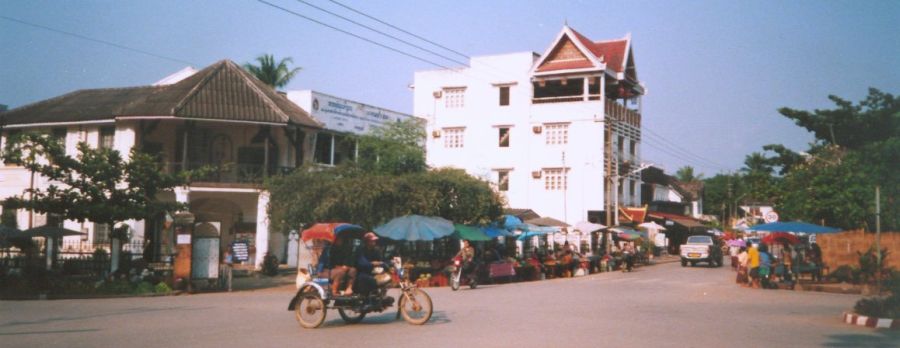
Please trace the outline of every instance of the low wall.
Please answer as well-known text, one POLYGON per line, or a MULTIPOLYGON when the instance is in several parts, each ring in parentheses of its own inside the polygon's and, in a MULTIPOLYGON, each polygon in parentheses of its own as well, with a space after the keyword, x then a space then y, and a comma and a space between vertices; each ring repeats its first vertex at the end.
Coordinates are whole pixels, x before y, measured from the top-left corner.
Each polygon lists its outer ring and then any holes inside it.
MULTIPOLYGON (((859 256, 856 251, 864 253, 875 243, 876 235, 874 232, 865 232, 861 230, 849 231, 833 234, 821 234, 817 235, 816 240, 822 251, 823 255, 823 262, 832 270, 842 265, 859 266, 859 256)), ((881 232, 881 249, 888 249, 888 256, 884 261, 886 265, 895 269, 900 269, 900 232, 881 232)))

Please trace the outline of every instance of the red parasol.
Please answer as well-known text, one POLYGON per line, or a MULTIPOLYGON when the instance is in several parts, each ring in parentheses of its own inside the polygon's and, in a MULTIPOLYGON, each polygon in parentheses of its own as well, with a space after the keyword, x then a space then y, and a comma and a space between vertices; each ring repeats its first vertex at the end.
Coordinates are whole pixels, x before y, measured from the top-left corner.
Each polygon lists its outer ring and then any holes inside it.
POLYGON ((792 245, 801 243, 798 237, 792 234, 784 232, 775 232, 765 236, 762 240, 762 242, 770 245, 778 243, 781 244, 787 243, 792 245))
POLYGON ((321 240, 325 240, 330 242, 334 242, 336 234, 345 231, 351 231, 362 232, 363 228, 357 225, 346 223, 339 223, 318 223, 303 231, 302 232, 301 237, 304 242, 314 239, 321 240))

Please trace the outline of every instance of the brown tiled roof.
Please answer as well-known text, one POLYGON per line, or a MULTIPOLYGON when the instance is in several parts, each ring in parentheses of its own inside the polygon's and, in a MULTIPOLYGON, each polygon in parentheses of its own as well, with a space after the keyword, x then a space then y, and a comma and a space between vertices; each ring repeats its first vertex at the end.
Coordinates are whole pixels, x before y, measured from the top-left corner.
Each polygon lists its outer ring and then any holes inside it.
POLYGON ((320 129, 322 125, 310 117, 308 113, 275 91, 229 60, 223 60, 212 65, 183 80, 171 85, 122 88, 80 90, 11 110, 0 115, 4 125, 92 121, 141 116, 169 116, 185 118, 301 125, 320 129))
MULTIPOLYGON (((586 48, 598 59, 602 58, 609 69, 618 72, 623 72, 625 69, 625 62, 627 53, 628 39, 623 39, 595 42, 573 29, 569 28, 579 42, 586 48)), ((539 67, 537 71, 541 72, 593 67, 593 64, 588 61, 579 61, 575 62, 548 62, 539 67)))
POLYGON ((505 214, 513 215, 524 221, 534 219, 542 217, 536 213, 530 209, 506 208, 502 211, 505 214))

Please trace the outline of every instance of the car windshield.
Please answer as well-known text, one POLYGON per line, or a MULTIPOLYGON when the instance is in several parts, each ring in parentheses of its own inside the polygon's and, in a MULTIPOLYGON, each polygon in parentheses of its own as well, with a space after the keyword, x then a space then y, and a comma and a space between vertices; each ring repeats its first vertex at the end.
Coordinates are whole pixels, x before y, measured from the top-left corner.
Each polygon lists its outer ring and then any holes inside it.
POLYGON ((707 236, 690 236, 687 241, 689 243, 704 244, 708 244, 712 243, 712 241, 711 237, 707 236))

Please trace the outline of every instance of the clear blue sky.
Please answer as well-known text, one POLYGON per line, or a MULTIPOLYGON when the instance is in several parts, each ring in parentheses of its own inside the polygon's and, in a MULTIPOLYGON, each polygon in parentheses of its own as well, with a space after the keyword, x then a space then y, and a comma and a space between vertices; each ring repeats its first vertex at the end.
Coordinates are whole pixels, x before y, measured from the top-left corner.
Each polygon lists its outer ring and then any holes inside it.
MULTIPOLYGON (((353 8, 471 56, 527 51, 544 52, 565 22, 593 40, 614 39, 631 32, 639 77, 649 89, 644 101, 644 126, 667 141, 648 135, 643 147, 644 159, 664 166, 671 173, 685 164, 707 175, 741 168, 744 157, 767 143, 780 143, 796 150, 804 150, 813 137, 776 112, 782 105, 799 109, 832 108, 829 93, 858 102, 871 86, 896 95, 900 93, 900 1, 419 1, 405 0, 375 1, 339 0, 353 8)), ((403 112, 412 112, 412 92, 408 89, 415 71, 434 67, 251 0, 193 1, 28 1, 0 0, 0 15, 192 63, 198 69, 225 58, 243 64, 263 53, 292 58, 303 70, 285 89, 311 89, 403 112)), ((185 67, 184 63, 125 50, 0 18, 0 104, 17 107, 79 89, 146 85, 185 67)), ((291 10, 448 66, 453 64, 360 28, 294 0, 267 0, 291 10)), ((304 0, 389 32, 385 27, 325 0, 304 0)))

